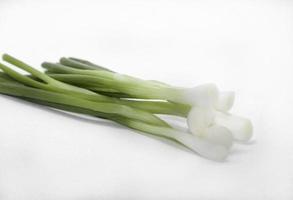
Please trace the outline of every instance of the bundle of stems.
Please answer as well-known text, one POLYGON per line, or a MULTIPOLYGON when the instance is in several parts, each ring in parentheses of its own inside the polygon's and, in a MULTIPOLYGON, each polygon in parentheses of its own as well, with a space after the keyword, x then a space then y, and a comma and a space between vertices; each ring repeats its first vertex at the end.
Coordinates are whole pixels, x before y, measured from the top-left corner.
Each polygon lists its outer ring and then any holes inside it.
POLYGON ((252 125, 248 119, 229 114, 228 110, 232 107, 234 99, 234 92, 219 92, 216 86, 212 84, 203 85, 193 88, 179 88, 158 81, 144 80, 129 76, 120 74, 85 60, 74 58, 61 58, 58 63, 51 63, 45 62, 41 65, 46 69, 44 73, 9 55, 4 54, 2 59, 11 65, 27 72, 26 76, 8 65, 0 63, 0 93, 61 110, 88 115, 110 120, 133 129, 174 141, 187 148, 207 158, 215 160, 222 160, 226 158, 232 145, 233 140, 247 141, 252 136, 252 125), (179 131, 155 114, 174 115, 187 118, 188 132, 179 131))

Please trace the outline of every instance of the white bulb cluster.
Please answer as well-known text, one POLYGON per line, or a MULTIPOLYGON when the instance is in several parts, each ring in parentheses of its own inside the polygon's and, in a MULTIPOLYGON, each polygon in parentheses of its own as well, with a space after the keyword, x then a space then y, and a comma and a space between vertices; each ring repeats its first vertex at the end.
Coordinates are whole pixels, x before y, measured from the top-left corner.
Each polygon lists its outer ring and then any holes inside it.
POLYGON ((190 132, 194 135, 212 144, 220 145, 228 150, 229 150, 232 145, 234 140, 239 141, 248 141, 252 136, 252 132, 253 130, 251 120, 231 114, 228 112, 232 107, 234 102, 235 96, 234 92, 220 92, 214 84, 204 84, 191 89, 185 89, 182 96, 185 102, 192 106, 187 118, 187 122, 190 132))

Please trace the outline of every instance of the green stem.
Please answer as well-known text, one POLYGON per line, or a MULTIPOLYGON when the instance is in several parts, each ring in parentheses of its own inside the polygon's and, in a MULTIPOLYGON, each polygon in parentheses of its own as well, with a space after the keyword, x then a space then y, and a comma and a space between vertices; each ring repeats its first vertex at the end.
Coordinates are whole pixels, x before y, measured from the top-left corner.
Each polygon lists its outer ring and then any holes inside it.
MULTIPOLYGON (((190 111, 190 106, 182 104, 163 101, 139 101, 121 100, 120 103, 131 106, 146 110, 153 113, 160 114, 166 114, 183 116, 187 116, 189 109, 190 111)), ((63 82, 68 83, 84 88, 91 90, 92 89, 92 85, 98 85, 100 84, 95 77, 86 75, 70 74, 50 74, 51 77, 58 80, 63 82)), ((104 87, 107 91, 111 91, 112 90, 104 87)), ((123 99, 126 96, 122 96, 123 99)), ((124 93, 121 94, 124 95, 124 93)), ((113 90, 116 91, 118 90, 113 90)))
POLYGON ((43 81, 44 82, 40 82, 36 80, 34 80, 17 72, 17 71, 11 69, 5 65, 1 63, 0 64, 0 69, 1 69, 10 76, 16 80, 24 84, 34 87, 47 90, 61 92, 65 93, 90 94, 96 94, 90 91, 58 81, 43 73, 37 70, 25 63, 7 54, 3 54, 3 60, 23 70, 28 72, 33 76, 43 81))
POLYGON ((42 105, 57 109, 74 113, 88 115, 96 117, 110 120, 127 127, 136 130, 156 136, 175 142, 180 145, 184 146, 186 148, 191 149, 186 145, 182 141, 178 140, 174 134, 171 134, 176 130, 170 127, 164 127, 164 129, 159 128, 162 126, 149 125, 145 123, 135 120, 123 117, 110 115, 106 113, 102 113, 91 110, 78 107, 61 104, 44 101, 40 100, 23 97, 20 98, 24 100, 41 105, 42 105))
MULTIPOLYGON (((154 113, 161 114, 170 114, 174 115, 185 116, 189 109, 189 107, 184 105, 165 102, 136 101, 125 99, 119 99, 101 95, 98 94, 85 89, 67 84, 54 79, 58 77, 53 78, 48 76, 33 68, 27 64, 9 55, 3 55, 3 59, 8 62, 15 65, 20 68, 29 72, 35 77, 44 81, 44 82, 40 82, 29 77, 23 75, 0 63, 0 68, 10 76, 24 84, 34 87, 50 91, 58 92, 83 98, 91 101, 100 102, 107 102, 112 103, 121 104, 144 110, 154 113), (43 83, 46 81, 48 83, 43 83)), ((70 78, 66 80, 73 80, 69 83, 76 82, 88 84, 94 84, 98 82, 95 77, 87 75, 68 75, 64 74, 63 76, 67 76, 70 78)), ((86 71, 90 70, 80 70, 61 66, 62 69, 71 70, 86 71)), ((53 68, 57 68, 55 64, 48 64, 53 66, 53 68)), ((59 70, 60 69, 60 65, 56 65, 59 70)), ((114 74, 111 72, 104 72, 109 74, 114 74)), ((137 86, 133 86, 134 91, 137 86)), ((144 89, 142 93, 147 93, 144 89)), ((59 78, 62 78, 62 75, 59 75, 59 78)), ((137 80, 132 78, 131 80, 137 80)))
MULTIPOLYGON (((121 100, 120 103, 133 106, 139 108, 147 110, 153 113, 160 114, 166 114, 183 116, 186 117, 190 109, 190 106, 182 104, 177 103, 154 101, 137 101, 121 100)), ((63 82, 68 83, 91 90, 92 89, 92 85, 97 85, 97 87, 101 87, 100 85, 106 82, 103 81, 102 83, 98 81, 96 77, 91 76, 87 75, 71 74, 50 74, 51 77, 58 80, 63 82)), ((106 86, 103 87, 110 91, 106 86)), ((141 92, 143 92, 148 93, 145 90, 141 92)), ((117 91, 115 87, 114 91, 117 91)), ((136 89, 137 91, 137 88, 133 88, 136 89)))
POLYGON ((112 71, 108 69, 103 67, 90 62, 85 60, 74 58, 64 58, 64 57, 60 59, 60 63, 64 65, 73 67, 74 68, 80 69, 95 70, 102 70, 112 72, 112 71))
POLYGON ((70 67, 64 66, 60 64, 47 63, 43 63, 42 66, 47 69, 46 73, 50 76, 67 82, 73 83, 76 85, 95 85, 100 86, 102 85, 106 88, 110 88, 129 95, 136 98, 147 99, 161 99, 170 100, 169 98, 173 96, 178 95, 178 91, 172 87, 153 81, 148 81, 131 78, 129 76, 102 71, 94 70, 84 70, 74 69, 70 67))
MULTIPOLYGON (((100 112, 93 109, 89 109, 85 107, 76 106, 72 104, 67 104, 63 101, 48 101, 47 102, 48 98, 35 98, 24 96, 18 94, 16 95, 22 99, 43 105, 49 106, 55 108, 63 110, 77 113, 90 115, 106 119, 109 119, 127 127, 147 133, 153 135, 157 136, 174 141, 191 150, 201 155, 210 159, 219 161, 225 159, 228 153, 228 149, 221 145, 217 145, 209 142, 204 139, 188 133, 177 131, 167 125, 150 124, 125 117, 117 115, 110 113, 100 112)), ((9 92, 5 91, 5 87, 0 82, 0 92, 11 95, 15 95, 15 89, 11 93, 11 88, 7 88, 9 92)))
POLYGON ((54 79, 53 79, 45 74, 33 68, 27 64, 7 54, 3 54, 2 59, 7 62, 15 66, 19 67, 19 68, 28 72, 34 76, 42 80, 46 83, 53 83, 55 82, 54 79))
POLYGON ((19 97, 23 97, 35 99, 48 102, 69 105, 91 110, 98 112, 111 114, 112 115, 116 115, 143 121, 147 123, 154 124, 161 126, 165 126, 170 127, 167 123, 162 120, 154 115, 147 112, 124 105, 117 104, 111 103, 104 103, 94 102, 75 97, 64 94, 32 88, 22 85, 4 81, 2 80, 0 83, 0 93, 19 97))
POLYGON ((77 80, 82 84, 88 83, 92 83, 100 85, 104 85, 105 87, 113 89, 118 90, 123 93, 126 93, 130 95, 138 98, 157 99, 166 99, 169 95, 170 92, 175 91, 171 86, 153 81, 142 80, 129 76, 102 70, 86 70, 78 69, 67 66, 61 64, 57 64, 45 62, 41 65, 45 68, 51 77, 51 73, 60 74, 66 74, 77 80))
MULTIPOLYGON (((169 102, 155 101, 144 101, 140 100, 122 99, 115 98, 102 96, 103 95, 94 94, 92 95, 76 93, 70 92, 69 94, 67 90, 66 90, 65 94, 67 94, 75 96, 84 98, 92 101, 99 102, 106 102, 111 103, 120 104, 128 106, 149 112, 156 114, 163 114, 176 115, 184 117, 186 116, 190 108, 187 106, 182 104, 178 104, 169 102)), ((61 91, 54 88, 46 86, 41 86, 43 87, 37 87, 39 88, 50 91, 61 91)), ((38 81, 33 80, 28 77, 18 74, 19 77, 28 79, 36 82, 38 81)), ((0 73, 0 75, 8 77, 12 80, 10 77, 2 73, 0 73)), ((23 81, 25 85, 28 82, 24 81, 23 81)), ((9 68, 6 69, 10 70, 9 68)), ((11 77, 15 78, 14 76, 11 77)))

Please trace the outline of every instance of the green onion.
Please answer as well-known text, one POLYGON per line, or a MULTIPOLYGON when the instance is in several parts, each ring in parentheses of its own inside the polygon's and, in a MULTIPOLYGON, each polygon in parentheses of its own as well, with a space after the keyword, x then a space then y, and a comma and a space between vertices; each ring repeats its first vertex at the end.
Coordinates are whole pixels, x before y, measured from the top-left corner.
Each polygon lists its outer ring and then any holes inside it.
POLYGON ((113 121, 129 128, 177 142, 183 146, 205 157, 215 160, 223 160, 228 154, 234 140, 248 141, 252 134, 252 123, 247 119, 229 114, 227 111, 231 109, 234 102, 234 92, 220 92, 214 84, 207 84, 191 88, 174 87, 168 84, 152 80, 145 80, 115 72, 83 59, 61 57, 59 63, 52 63, 46 62, 41 65, 47 70, 42 72, 19 60, 5 53, 2 60, 29 73, 28 75, 21 74, 7 65, 0 63, 0 69, 4 72, 0 72, 0 93, 56 109, 76 113, 89 115, 113 121), (175 115, 186 118, 189 132, 178 131, 155 114, 175 115))
POLYGON ((127 127, 174 141, 197 153, 210 159, 221 160, 226 157, 229 149, 224 146, 207 141, 194 135, 178 131, 172 128, 168 125, 159 120, 157 121, 144 112, 137 112, 138 115, 146 117, 145 118, 139 117, 145 120, 144 122, 134 119, 132 113, 129 109, 122 110, 114 105, 107 103, 97 103, 84 100, 67 95, 49 91, 42 91, 44 90, 28 87, 16 82, 0 74, 0 93, 21 98, 22 99, 32 102, 71 112, 90 115, 114 121, 127 127))
POLYGON ((59 63, 50 63, 46 62, 42 64, 49 76, 60 81, 91 90, 93 87, 110 89, 116 92, 116 98, 119 91, 122 95, 119 98, 123 98, 128 95, 127 99, 153 99, 166 100, 170 103, 171 101, 173 107, 168 107, 164 112, 160 113, 160 110, 153 110, 149 109, 149 111, 157 114, 167 114, 187 117, 188 124, 190 131, 194 134, 199 135, 206 134, 207 130, 203 130, 209 127, 219 125, 228 129, 235 140, 248 141, 252 136, 252 123, 248 119, 227 113, 233 105, 235 96, 234 92, 227 91, 225 92, 219 92, 217 87, 213 84, 208 84, 202 85, 192 88, 184 88, 174 87, 168 84, 156 81, 144 80, 114 72, 106 69, 92 67, 97 65, 85 60, 68 58, 61 58, 59 63), (205 122, 203 118, 206 112, 210 114, 209 122, 205 122), (202 108, 199 113, 199 108, 202 108))

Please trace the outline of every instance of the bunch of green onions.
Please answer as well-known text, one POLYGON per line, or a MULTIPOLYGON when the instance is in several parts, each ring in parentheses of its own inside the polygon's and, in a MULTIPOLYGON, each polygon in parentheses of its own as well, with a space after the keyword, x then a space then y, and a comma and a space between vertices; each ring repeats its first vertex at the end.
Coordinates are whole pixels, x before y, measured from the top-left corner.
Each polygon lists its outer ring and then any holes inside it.
POLYGON ((44 73, 5 53, 2 58, 7 64, 0 63, 0 93, 53 108, 70 112, 89 115, 113 121, 130 128, 173 141, 207 158, 214 160, 222 160, 226 158, 232 145, 233 141, 248 141, 252 135, 252 124, 248 119, 228 113, 234 102, 234 93, 229 91, 220 92, 214 84, 206 84, 191 88, 176 87, 157 81, 140 79, 115 72, 85 60, 73 58, 61 58, 58 63, 43 62, 44 73), (189 131, 185 132, 175 129, 168 123, 160 118, 158 114, 179 116, 186 118, 189 131), (21 74, 8 65, 21 69, 28 74, 21 74))

